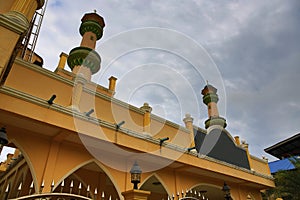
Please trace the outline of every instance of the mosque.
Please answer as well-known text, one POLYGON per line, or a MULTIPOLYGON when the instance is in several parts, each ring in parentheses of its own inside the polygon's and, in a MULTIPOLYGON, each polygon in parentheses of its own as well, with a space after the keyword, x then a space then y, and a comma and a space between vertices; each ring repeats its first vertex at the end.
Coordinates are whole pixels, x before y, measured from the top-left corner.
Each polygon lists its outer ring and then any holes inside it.
POLYGON ((112 75, 107 82, 107 86, 99 85, 91 80, 92 76, 100 70, 101 60, 99 53, 95 50, 96 42, 101 39, 105 25, 104 19, 95 12, 83 14, 79 31, 82 37, 80 45, 70 50, 68 54, 62 52, 55 72, 43 68, 43 58, 36 54, 27 36, 34 31, 32 22, 38 10, 43 9, 44 0, 8 0, 0 2, 0 139, 1 147, 6 146, 16 148, 15 153, 7 155, 7 160, 0 165, 0 199, 57 199, 102 200, 110 199, 127 200, 208 199, 215 200, 228 199, 241 200, 250 199, 261 200, 261 191, 275 186, 269 167, 266 158, 258 158, 250 154, 247 142, 240 142, 239 136, 233 137, 226 129, 226 120, 219 115, 217 103, 219 99, 216 88, 208 84, 202 88, 203 102, 207 107, 208 115, 204 129, 193 125, 193 117, 188 114, 183 117, 184 127, 152 114, 152 107, 147 103, 138 108, 115 98, 117 78, 112 75))

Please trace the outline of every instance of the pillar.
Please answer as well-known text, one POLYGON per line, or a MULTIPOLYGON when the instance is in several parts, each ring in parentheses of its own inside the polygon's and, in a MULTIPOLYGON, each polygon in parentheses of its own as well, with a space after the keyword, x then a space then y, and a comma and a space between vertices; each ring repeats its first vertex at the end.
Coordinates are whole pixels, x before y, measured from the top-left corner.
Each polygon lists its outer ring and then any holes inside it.
POLYGON ((60 58, 57 68, 61 69, 65 69, 64 68, 67 61, 68 55, 66 53, 62 52, 60 55, 60 58))
POLYGON ((9 12, 5 13, 5 15, 12 19, 12 20, 17 22, 20 24, 27 25, 29 26, 30 21, 31 21, 36 10, 42 8, 42 7, 44 4, 44 0, 15 0, 9 12))
POLYGON ((8 73, 6 69, 10 70, 9 62, 14 59, 17 54, 15 52, 17 44, 21 42, 22 37, 24 33, 28 30, 31 19, 32 20, 35 10, 41 8, 44 4, 44 0, 15 0, 13 3, 9 12, 0 15, 0 56, 1 54, 0 61, 0 82, 4 83, 3 77, 4 73, 8 73))
POLYGON ((152 193, 149 191, 138 190, 132 189, 134 190, 130 190, 128 191, 122 192, 122 196, 123 195, 125 200, 147 200, 149 195, 152 193))
POLYGON ((75 111, 79 111, 79 107, 82 94, 84 86, 85 85, 87 81, 84 76, 83 74, 79 74, 75 77, 74 84, 74 85, 72 97, 72 103, 69 107, 73 110, 75 111))
POLYGON ((112 75, 109 79, 109 89, 112 93, 113 95, 115 92, 117 78, 113 76, 112 75))
POLYGON ((151 116, 151 114, 152 109, 149 105, 148 103, 144 103, 144 105, 140 108, 143 112, 144 110, 143 123, 143 131, 149 133, 150 133, 151 116))
POLYGON ((239 136, 235 136, 234 138, 237 146, 240 146, 240 140, 239 136))
POLYGON ((191 142, 190 147, 195 147, 194 136, 195 138, 194 134, 193 121, 193 119, 190 114, 187 113, 185 116, 185 118, 183 120, 185 124, 185 126, 190 132, 190 138, 191 142))

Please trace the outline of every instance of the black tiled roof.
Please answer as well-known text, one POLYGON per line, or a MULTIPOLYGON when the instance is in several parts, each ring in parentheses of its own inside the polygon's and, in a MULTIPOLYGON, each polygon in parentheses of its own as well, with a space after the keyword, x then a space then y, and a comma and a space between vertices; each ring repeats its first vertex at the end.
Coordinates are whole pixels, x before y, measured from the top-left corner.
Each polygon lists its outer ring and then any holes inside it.
POLYGON ((234 165, 248 169, 250 169, 249 163, 246 151, 242 148, 237 146, 236 145, 231 136, 226 132, 224 130, 222 131, 218 129, 214 129, 212 130, 207 134, 200 130, 194 129, 195 135, 195 143, 196 149, 199 154, 208 156, 234 165))

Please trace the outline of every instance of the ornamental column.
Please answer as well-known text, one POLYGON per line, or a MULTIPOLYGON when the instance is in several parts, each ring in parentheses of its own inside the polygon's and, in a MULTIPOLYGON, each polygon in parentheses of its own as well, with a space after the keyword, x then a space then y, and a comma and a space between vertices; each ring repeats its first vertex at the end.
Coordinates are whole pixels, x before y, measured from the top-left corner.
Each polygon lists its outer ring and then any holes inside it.
POLYGON ((190 132, 190 138, 191 142, 190 147, 195 147, 194 136, 195 138, 194 134, 193 121, 194 120, 188 112, 185 116, 185 118, 183 120, 185 124, 185 126, 190 132))
POLYGON ((73 48, 70 52, 68 57, 67 62, 72 71, 75 75, 74 81, 75 81, 72 100, 70 107, 75 110, 79 111, 79 105, 81 96, 84 86, 86 82, 91 80, 91 76, 96 73, 100 70, 100 66, 101 60, 100 55, 94 50, 96 45, 96 41, 102 37, 103 33, 103 29, 105 25, 104 19, 96 13, 89 13, 85 14, 81 20, 82 22, 79 31, 82 36, 82 38, 80 46, 73 48))
POLYGON ((151 114, 152 109, 149 105, 148 103, 144 103, 144 104, 140 109, 144 112, 143 121, 143 131, 147 133, 150 133, 151 116, 151 114))

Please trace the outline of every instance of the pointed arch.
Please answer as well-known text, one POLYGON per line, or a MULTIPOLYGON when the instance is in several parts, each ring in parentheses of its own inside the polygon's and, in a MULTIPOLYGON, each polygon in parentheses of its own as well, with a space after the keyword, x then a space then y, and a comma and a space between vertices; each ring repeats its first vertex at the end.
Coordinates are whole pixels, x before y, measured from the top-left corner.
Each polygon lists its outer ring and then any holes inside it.
POLYGON ((81 163, 75 167, 63 176, 56 184, 55 182, 54 191, 56 190, 59 191, 61 187, 62 182, 67 181, 69 185, 72 179, 73 180, 74 186, 77 185, 77 188, 80 182, 84 188, 83 189, 86 193, 87 191, 88 184, 90 187, 90 192, 91 196, 93 196, 92 194, 97 187, 98 196, 102 194, 103 186, 107 191, 109 187, 113 189, 110 189, 110 191, 111 195, 115 196, 119 199, 123 198, 122 197, 120 189, 116 181, 108 169, 99 161, 95 159, 91 159, 81 163), (96 174, 100 175, 105 179, 101 181, 102 185, 98 185, 100 184, 99 180, 98 182, 93 179, 96 179, 92 175, 93 173, 96 174), (82 175, 87 172, 87 175, 82 175), (88 176, 92 177, 94 178, 88 178, 88 176))
POLYGON ((168 196, 171 196, 166 185, 163 180, 158 174, 154 173, 150 175, 142 182, 140 189, 142 190, 151 191, 151 193, 149 197, 148 198, 149 200, 166 199, 167 199, 168 196))
MULTIPOLYGON (((212 199, 217 199, 215 200, 221 199, 219 200, 224 199, 224 194, 222 190, 222 186, 208 183, 200 183, 191 187, 190 190, 195 191, 197 191, 197 194, 201 193, 201 196, 205 196, 205 198, 212 199)), ((233 196, 232 199, 234 199, 233 196)))
POLYGON ((37 177, 32 163, 30 159, 30 158, 27 153, 22 146, 23 145, 21 145, 13 138, 12 140, 11 138, 11 143, 12 143, 17 147, 15 148, 19 149, 24 158, 27 165, 29 169, 32 179, 34 186, 35 191, 38 191, 37 177))

